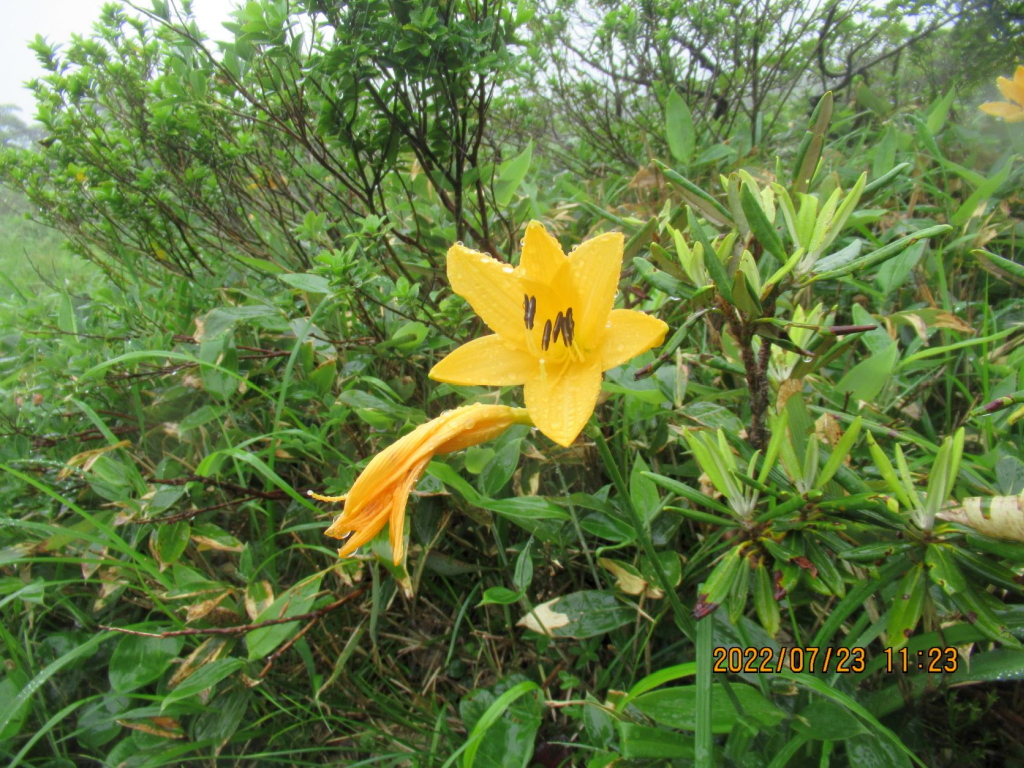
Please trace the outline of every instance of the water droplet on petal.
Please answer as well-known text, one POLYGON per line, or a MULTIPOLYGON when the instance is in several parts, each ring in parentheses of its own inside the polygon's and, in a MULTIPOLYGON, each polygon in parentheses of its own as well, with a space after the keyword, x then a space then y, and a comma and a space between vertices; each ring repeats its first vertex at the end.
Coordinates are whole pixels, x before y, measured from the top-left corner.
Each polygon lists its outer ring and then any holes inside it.
POLYGON ((509 265, 505 265, 507 266, 504 266, 502 271, 506 274, 511 274, 514 272, 514 268, 509 265))
POLYGON ((459 240, 461 241, 456 241, 455 245, 462 247, 464 247, 464 245, 463 241, 459 240))

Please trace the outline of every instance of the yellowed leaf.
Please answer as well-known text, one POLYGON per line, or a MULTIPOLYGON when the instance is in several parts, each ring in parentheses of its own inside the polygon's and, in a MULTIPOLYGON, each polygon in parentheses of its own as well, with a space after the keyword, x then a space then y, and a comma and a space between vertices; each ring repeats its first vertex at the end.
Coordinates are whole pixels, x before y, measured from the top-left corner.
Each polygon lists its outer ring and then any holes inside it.
POLYGON ((556 612, 552 606, 561 598, 557 598, 543 604, 536 606, 532 612, 527 613, 516 625, 544 635, 551 636, 551 630, 568 625, 570 620, 568 615, 556 612))
POLYGON ((184 739, 184 732, 179 723, 171 717, 152 717, 138 720, 130 720, 124 719, 116 721, 119 725, 153 735, 173 739, 184 739))
POLYGON ((168 683, 168 688, 174 688, 205 665, 221 657, 230 649, 230 645, 234 643, 233 639, 225 637, 211 637, 204 641, 189 655, 175 672, 168 683))
POLYGON ((205 617, 212 611, 225 599, 229 596, 230 591, 225 591, 219 596, 186 606, 186 623, 190 623, 205 617))
POLYGON ((273 603, 274 599, 273 589, 269 581, 263 580, 250 582, 247 586, 244 599, 246 611, 251 620, 255 621, 258 616, 268 607, 273 603))
POLYGON ((974 528, 978 532, 991 537, 1019 541, 1024 541, 1024 492, 1017 496, 972 497, 964 499, 962 507, 941 511, 938 516, 945 520, 974 528))
POLYGON ((646 580, 624 568, 619 563, 607 558, 599 558, 597 564, 610 572, 616 579, 616 585, 623 593, 631 595, 640 595, 645 591, 648 585, 646 580))
POLYGON ((101 456, 111 451, 131 446, 130 440, 124 440, 115 444, 82 452, 73 456, 67 460, 66 465, 58 474, 58 479, 63 480, 73 474, 74 469, 80 467, 83 472, 88 471, 101 456))

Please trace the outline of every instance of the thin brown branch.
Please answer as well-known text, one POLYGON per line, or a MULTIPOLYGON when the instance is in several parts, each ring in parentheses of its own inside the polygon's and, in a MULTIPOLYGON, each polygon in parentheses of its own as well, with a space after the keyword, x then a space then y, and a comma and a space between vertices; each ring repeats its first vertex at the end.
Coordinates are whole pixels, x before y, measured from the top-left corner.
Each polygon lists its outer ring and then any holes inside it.
POLYGON ((228 635, 245 633, 261 628, 293 622, 309 620, 313 621, 318 620, 330 612, 364 594, 370 587, 363 586, 332 603, 319 609, 303 614, 260 622, 252 624, 229 627, 203 628, 197 628, 171 631, 159 633, 151 633, 106 625, 98 625, 101 629, 138 636, 161 638, 200 635, 228 635))

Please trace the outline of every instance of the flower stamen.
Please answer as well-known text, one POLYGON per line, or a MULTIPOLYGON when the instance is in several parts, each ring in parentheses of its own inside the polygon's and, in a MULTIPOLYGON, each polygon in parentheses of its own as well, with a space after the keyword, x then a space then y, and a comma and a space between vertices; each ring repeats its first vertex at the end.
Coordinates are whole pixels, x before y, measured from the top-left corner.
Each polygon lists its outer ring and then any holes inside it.
POLYGON ((536 312, 536 296, 531 297, 524 293, 524 323, 527 330, 533 330, 536 312))

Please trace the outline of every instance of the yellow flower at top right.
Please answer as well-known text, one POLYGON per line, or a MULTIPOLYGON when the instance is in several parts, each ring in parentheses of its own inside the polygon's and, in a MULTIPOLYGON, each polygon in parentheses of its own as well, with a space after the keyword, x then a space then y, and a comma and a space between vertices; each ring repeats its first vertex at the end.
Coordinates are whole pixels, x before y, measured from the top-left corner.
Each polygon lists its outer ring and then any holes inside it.
POLYGON ((987 114, 1003 118, 1009 123, 1024 122, 1024 65, 1018 66, 1012 80, 1004 77, 997 78, 997 86, 1002 94, 1007 100, 1003 102, 989 102, 982 104, 979 108, 987 114))

